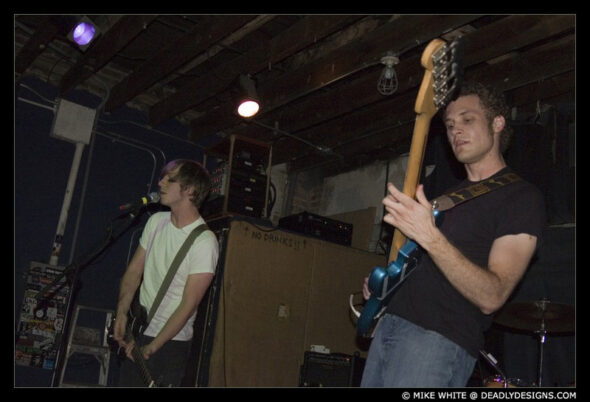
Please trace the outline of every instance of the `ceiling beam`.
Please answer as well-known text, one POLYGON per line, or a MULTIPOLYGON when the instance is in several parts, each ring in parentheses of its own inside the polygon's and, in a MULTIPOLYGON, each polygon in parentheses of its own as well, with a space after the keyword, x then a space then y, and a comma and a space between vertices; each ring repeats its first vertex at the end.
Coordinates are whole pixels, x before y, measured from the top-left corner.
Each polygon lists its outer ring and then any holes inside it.
POLYGON ((552 100, 558 98, 566 98, 568 102, 575 103, 575 70, 571 70, 561 74, 539 81, 534 82, 526 86, 511 90, 508 94, 511 106, 517 107, 518 112, 530 113, 535 111, 537 102, 551 104, 552 100))
POLYGON ((64 74, 60 84, 60 96, 71 90, 97 72, 122 50, 126 46, 156 18, 156 15, 125 15, 120 18, 111 28, 96 39, 96 42, 72 68, 64 74))
POLYGON ((122 105, 150 87, 157 82, 180 68, 185 64, 196 57, 221 40, 254 19, 254 15, 231 15, 227 16, 210 16, 205 24, 197 23, 192 30, 145 62, 119 83, 112 88, 109 98, 105 106, 105 111, 111 111, 122 105))
MULTIPOLYGON (((380 58, 388 51, 403 52, 418 46, 445 32, 466 24, 478 18, 476 15, 404 15, 399 18, 382 26, 354 41, 335 50, 295 71, 289 72, 266 82, 259 83, 258 90, 259 97, 264 100, 260 116, 301 97, 309 94, 363 69, 379 63, 380 58)), ((228 105, 204 115, 191 122, 191 138, 197 138, 201 135, 212 134, 238 123, 239 119, 233 112, 233 105, 228 105)))
MULTIPOLYGON (((528 46, 545 38, 554 36, 572 28, 573 16, 539 16, 517 15, 507 17, 465 35, 465 47, 464 68, 505 54, 517 48, 528 46), (511 31, 516 31, 516 37, 499 34, 511 31), (494 46, 488 46, 490 38, 498 38, 494 42, 494 46)), ((291 132, 296 132, 305 128, 350 112, 360 107, 382 100, 385 97, 377 92, 376 87, 379 72, 368 73, 343 86, 305 98, 298 102, 265 115, 265 121, 269 124, 274 121, 278 121, 281 129, 291 132), (305 113, 306 119, 299 118, 305 113)), ((420 65, 419 55, 408 58, 403 58, 395 68, 400 81, 397 94, 402 93, 418 85, 423 74, 420 65)), ((253 125, 236 128, 232 133, 255 138, 260 129, 253 125)))
POLYGON ((560 39, 551 41, 543 45, 515 55, 497 64, 483 64, 481 68, 465 71, 465 80, 481 81, 506 91, 539 81, 541 81, 568 71, 575 70, 575 36, 572 34, 560 39))
MULTIPOLYGON (((414 91, 410 91, 395 98, 389 98, 377 103, 366 109, 351 113, 328 123, 321 124, 311 129, 297 133, 297 136, 313 143, 322 142, 317 144, 330 148, 334 153, 335 159, 349 157, 352 149, 360 150, 366 140, 369 148, 382 145, 381 135, 391 135, 393 128, 407 125, 414 120, 413 109, 416 95, 414 91), (384 116, 376 120, 376 116, 384 116)), ((294 168, 302 167, 309 163, 302 155, 309 154, 314 157, 321 155, 314 152, 310 152, 311 148, 302 143, 298 144, 293 139, 286 139, 277 143, 273 148, 273 163, 294 162, 294 168)), ((329 157, 331 155, 324 155, 324 158, 329 157)), ((411 131, 404 133, 410 135, 411 131)), ((395 136, 392 140, 398 140, 395 136)))
MULTIPOLYGON (((300 137, 313 142, 312 138, 324 138, 322 145, 332 148, 340 158, 347 158, 357 153, 368 152, 373 148, 386 147, 399 140, 399 135, 387 135, 390 126, 401 126, 414 118, 413 109, 410 102, 412 92, 388 101, 379 103, 373 107, 315 127, 311 130, 298 133, 300 137), (379 121, 374 121, 376 116, 387 116, 379 121), (338 137, 326 133, 338 133, 338 137), (389 114, 385 113, 386 109, 392 110, 389 114)), ((465 72, 465 78, 469 80, 480 81, 492 86, 496 86, 505 91, 511 91, 531 84, 536 85, 555 76, 560 76, 574 70, 574 35, 569 35, 561 39, 550 42, 538 48, 533 48, 513 58, 504 60, 494 65, 479 64, 465 72), (555 60, 556 49, 559 49, 559 60, 555 60)), ((293 139, 285 139, 273 147, 273 165, 296 159, 292 164, 292 170, 310 167, 318 158, 317 154, 307 157, 298 157, 302 152, 309 153, 303 144, 297 144, 293 139)), ((336 162, 338 158, 325 155, 320 159, 332 158, 336 162)), ((411 136, 412 132, 408 131, 406 135, 411 136)))
POLYGON ((15 72, 23 74, 34 61, 46 48, 54 38, 60 32, 60 27, 52 22, 50 16, 41 16, 39 22, 38 29, 36 29, 27 42, 23 46, 15 58, 15 72))
POLYGON ((220 66, 216 70, 193 81, 177 92, 156 104, 150 109, 149 118, 150 125, 155 126, 164 121, 199 104, 209 98, 222 91, 241 73, 255 74, 271 65, 279 62, 289 56, 360 18, 362 16, 320 16, 307 16, 277 36, 265 42, 261 42, 256 48, 238 57, 233 61, 220 66))
POLYGON ((500 20, 466 35, 465 64, 472 65, 486 61, 507 53, 529 46, 546 38, 553 37, 567 31, 572 30, 575 25, 575 15, 512 15, 500 20))

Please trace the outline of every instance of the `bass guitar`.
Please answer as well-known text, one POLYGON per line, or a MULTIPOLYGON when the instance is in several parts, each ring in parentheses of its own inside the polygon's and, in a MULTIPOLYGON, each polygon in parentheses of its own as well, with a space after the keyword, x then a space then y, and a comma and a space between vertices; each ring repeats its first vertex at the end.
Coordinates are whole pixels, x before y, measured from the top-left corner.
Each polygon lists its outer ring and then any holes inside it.
MULTIPOLYGON (((404 194, 414 197, 420 176, 430 123, 436 112, 450 102, 458 91, 462 78, 461 60, 462 56, 462 43, 460 37, 450 43, 437 39, 432 40, 426 47, 421 57, 421 64, 425 70, 423 78, 415 104, 416 118, 403 190, 404 194)), ((387 267, 375 267, 369 276, 368 285, 371 295, 360 313, 356 313, 358 317, 357 334, 361 336, 370 336, 374 327, 383 313, 391 297, 395 291, 415 268, 419 253, 419 246, 411 240, 407 239, 401 231, 395 229, 387 267)), ((435 217, 438 223, 440 217, 440 211, 434 210, 435 217)))

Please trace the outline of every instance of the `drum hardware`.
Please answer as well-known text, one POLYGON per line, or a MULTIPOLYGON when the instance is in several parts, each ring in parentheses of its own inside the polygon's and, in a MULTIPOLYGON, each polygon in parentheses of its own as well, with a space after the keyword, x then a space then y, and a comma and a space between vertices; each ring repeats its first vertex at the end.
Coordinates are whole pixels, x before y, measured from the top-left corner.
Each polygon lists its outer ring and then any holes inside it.
POLYGON ((489 377, 484 380, 484 386, 487 388, 509 388, 530 387, 535 385, 530 385, 520 379, 516 378, 512 378, 504 379, 501 376, 498 375, 489 377))
POLYGON ((488 377, 483 380, 483 385, 488 388, 503 388, 524 387, 531 386, 519 378, 508 378, 505 374, 500 368, 497 361, 494 356, 490 353, 485 352, 484 350, 480 350, 480 353, 485 359, 494 369, 498 374, 493 376, 488 377))
POLYGON ((505 374, 503 372, 498 366, 498 362, 492 354, 488 353, 483 350, 480 350, 480 353, 485 359, 498 373, 500 377, 498 382, 496 375, 493 377, 493 381, 488 378, 484 379, 484 386, 489 387, 493 386, 492 384, 502 383, 504 388, 508 388, 509 384, 505 374))
POLYGON ((553 303, 546 299, 542 299, 531 302, 521 302, 508 304, 496 315, 494 322, 503 326, 519 330, 523 330, 537 334, 539 342, 538 381, 538 386, 542 387, 542 377, 544 350, 544 346, 548 334, 552 333, 571 333, 575 332, 575 312, 573 306, 557 303, 553 303))

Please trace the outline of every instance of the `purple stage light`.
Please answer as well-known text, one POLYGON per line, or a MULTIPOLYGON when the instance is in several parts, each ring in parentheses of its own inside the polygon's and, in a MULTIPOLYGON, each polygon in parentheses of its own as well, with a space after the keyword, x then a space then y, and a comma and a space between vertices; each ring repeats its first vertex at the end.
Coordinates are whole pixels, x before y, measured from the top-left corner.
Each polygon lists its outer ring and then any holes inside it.
POLYGON ((75 28, 72 35, 73 39, 78 45, 82 46, 86 45, 93 39, 95 32, 95 28, 92 24, 85 22, 81 22, 75 28))

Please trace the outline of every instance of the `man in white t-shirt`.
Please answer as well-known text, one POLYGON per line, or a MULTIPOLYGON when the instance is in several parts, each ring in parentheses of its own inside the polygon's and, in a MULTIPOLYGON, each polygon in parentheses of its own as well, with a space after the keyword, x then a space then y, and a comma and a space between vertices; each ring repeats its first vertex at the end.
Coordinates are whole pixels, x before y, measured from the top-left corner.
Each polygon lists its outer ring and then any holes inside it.
POLYGON ((139 289, 139 302, 148 312, 152 306, 163 280, 176 254, 193 229, 205 223, 199 212, 199 208, 209 191, 211 184, 208 172, 198 162, 179 158, 167 164, 163 169, 159 183, 160 191, 160 203, 170 208, 170 212, 159 212, 151 216, 146 223, 137 249, 129 264, 121 281, 114 331, 114 337, 125 350, 128 358, 121 367, 119 386, 154 386, 146 378, 146 371, 157 385, 170 386, 180 386, 189 354, 197 308, 212 281, 215 272, 219 251, 217 239, 213 231, 205 230, 196 238, 179 267, 153 317, 137 343, 125 341, 128 313, 137 290, 139 289))

